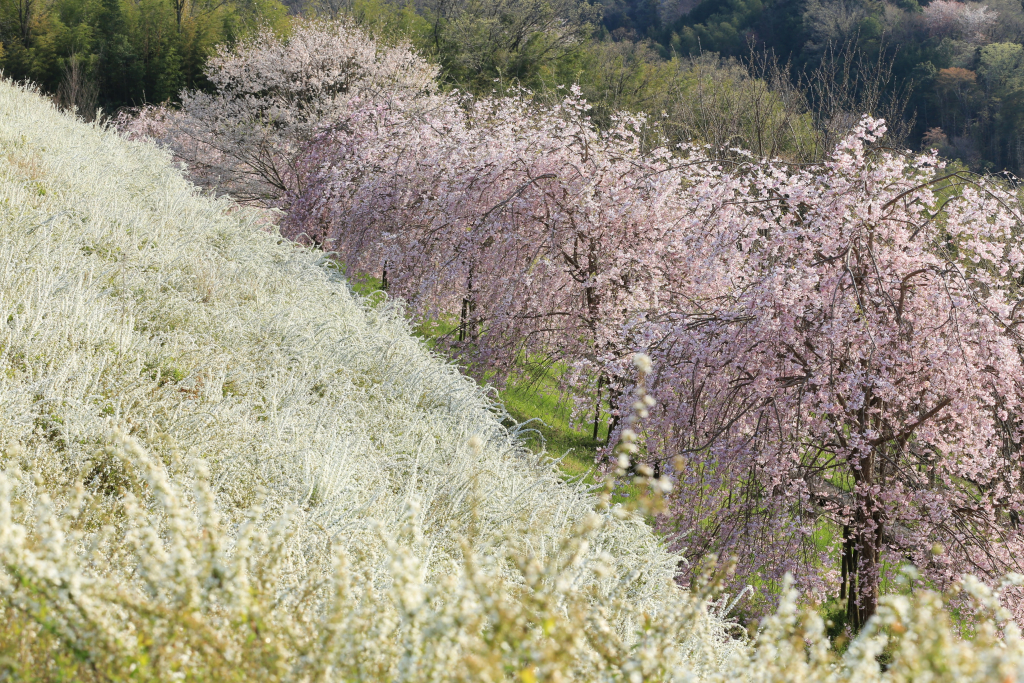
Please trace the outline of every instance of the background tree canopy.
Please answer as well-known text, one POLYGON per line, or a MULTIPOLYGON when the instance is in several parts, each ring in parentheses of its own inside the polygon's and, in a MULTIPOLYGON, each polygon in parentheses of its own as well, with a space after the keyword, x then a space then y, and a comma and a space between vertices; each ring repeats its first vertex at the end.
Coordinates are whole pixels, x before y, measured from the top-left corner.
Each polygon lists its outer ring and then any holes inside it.
POLYGON ((278 34, 288 33, 293 16, 350 17, 389 42, 404 41, 441 68, 445 84, 478 95, 522 85, 550 101, 560 87, 578 82, 598 124, 608 126, 613 111, 625 109, 648 114, 652 134, 674 141, 695 140, 710 144, 725 156, 738 147, 800 161, 816 160, 863 114, 885 117, 890 123, 890 142, 914 149, 933 148, 975 170, 1023 172, 1024 151, 1024 8, 1019 0, 988 0, 984 3, 902 0, 381 0, 216 0, 0 0, 0 67, 7 76, 31 80, 88 119, 98 106, 109 113, 120 107, 178 100, 182 88, 208 89, 201 71, 216 44, 233 44, 264 24, 278 34))
POLYGON ((632 24, 634 35, 651 40, 665 57, 710 52, 744 58, 755 52, 768 50, 789 64, 793 80, 818 68, 836 46, 851 46, 862 62, 890 61, 891 65, 883 99, 895 97, 900 86, 908 89, 905 113, 908 145, 938 147, 945 157, 957 158, 976 170, 1021 172, 1024 161, 1024 138, 1022 131, 1024 64, 1020 57, 1024 39, 1024 9, 1018 0, 975 2, 897 0, 893 2, 864 0, 706 0, 690 9, 688 1, 664 4, 659 20, 632 24))
POLYGON ((109 112, 123 106, 175 100, 182 89, 203 86, 202 69, 215 44, 233 42, 261 23, 283 30, 286 26, 286 8, 276 0, 3 0, 0 4, 0 66, 9 78, 32 80, 67 106, 76 106, 85 119, 93 117, 96 105, 109 112))

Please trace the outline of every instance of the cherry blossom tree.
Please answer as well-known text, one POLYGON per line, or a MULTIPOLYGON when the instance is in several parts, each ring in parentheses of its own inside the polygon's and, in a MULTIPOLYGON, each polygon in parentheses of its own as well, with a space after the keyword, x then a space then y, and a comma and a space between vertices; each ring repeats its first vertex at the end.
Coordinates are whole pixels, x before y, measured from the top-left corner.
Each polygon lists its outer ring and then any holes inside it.
POLYGON ((285 39, 266 29, 234 47, 222 47, 207 63, 205 74, 214 91, 183 91, 180 109, 151 108, 122 123, 131 133, 155 135, 188 166, 191 178, 198 184, 229 193, 239 201, 267 207, 279 207, 286 194, 297 191, 295 165, 316 132, 325 126, 341 126, 350 101, 370 101, 386 107, 430 97, 437 90, 437 70, 405 45, 385 45, 347 21, 329 22, 299 21, 285 39))
POLYGON ((1021 222, 1017 199, 991 182, 944 171, 933 155, 910 158, 867 151, 884 130, 881 122, 867 119, 822 169, 790 171, 768 167, 754 172, 745 208, 754 221, 720 226, 747 258, 728 287, 699 310, 668 312, 647 331, 657 369, 651 383, 660 405, 646 422, 647 457, 675 480, 674 505, 661 524, 697 555, 712 551, 738 554, 744 574, 779 579, 784 571, 796 572, 807 587, 823 597, 837 584, 855 626, 875 612, 884 563, 912 562, 937 585, 949 586, 968 570, 990 577, 1019 568, 1024 548, 1017 526, 1024 499, 1019 418, 1024 386, 1018 326, 1023 321, 1017 284, 1024 256, 1018 244, 1021 222), (826 569, 838 557, 839 572, 826 569))
POLYGON ((983 43, 988 32, 998 19, 998 13, 989 9, 987 5, 975 3, 969 4, 952 0, 934 0, 923 8, 925 24, 933 35, 961 35, 966 39, 975 43, 983 43))

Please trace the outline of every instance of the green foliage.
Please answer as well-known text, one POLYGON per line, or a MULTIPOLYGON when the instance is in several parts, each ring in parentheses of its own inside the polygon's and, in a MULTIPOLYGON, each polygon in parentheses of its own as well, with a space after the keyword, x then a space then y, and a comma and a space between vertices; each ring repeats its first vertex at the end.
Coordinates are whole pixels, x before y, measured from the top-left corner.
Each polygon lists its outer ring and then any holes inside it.
POLYGON ((747 63, 710 53, 663 60, 652 43, 594 41, 587 45, 559 75, 561 82, 578 82, 583 95, 593 107, 591 114, 599 126, 608 126, 618 111, 648 112, 652 144, 696 141, 711 145, 721 156, 729 156, 734 148, 744 148, 759 156, 772 156, 803 161, 814 157, 820 150, 820 139, 804 100, 786 81, 775 63, 766 61, 747 63))
POLYGON ((433 26, 428 18, 417 12, 413 4, 398 5, 382 0, 354 0, 348 12, 359 24, 372 30, 375 35, 388 39, 408 39, 424 54, 430 54, 430 37, 433 26))
POLYGON ((87 119, 93 118, 97 105, 109 113, 123 106, 177 99, 180 89, 204 86, 202 68, 216 44, 234 42, 265 23, 279 30, 287 30, 286 10, 278 0, 39 0, 0 0, 0 42, 5 47, 0 56, 0 68, 8 78, 31 80, 50 93, 54 93, 62 106, 75 108, 87 119))
POLYGON ((430 37, 434 54, 451 80, 457 85, 485 94, 495 87, 495 82, 537 87, 550 82, 562 61, 568 59, 584 44, 592 33, 600 16, 599 9, 585 0, 435 0, 426 8, 425 15, 432 25, 430 37))
POLYGON ((685 22, 672 33, 668 43, 672 50, 681 55, 695 55, 705 52, 714 52, 730 54, 740 54, 746 45, 747 31, 764 10, 763 0, 705 0, 687 15, 685 22))

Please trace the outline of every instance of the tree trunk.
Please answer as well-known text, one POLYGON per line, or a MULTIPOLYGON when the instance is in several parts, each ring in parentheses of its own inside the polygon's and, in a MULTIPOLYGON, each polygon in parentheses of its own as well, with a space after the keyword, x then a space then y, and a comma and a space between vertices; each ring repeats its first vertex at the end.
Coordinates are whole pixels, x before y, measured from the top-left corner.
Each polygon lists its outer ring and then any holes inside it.
POLYGON ((468 297, 464 297, 462 301, 458 339, 460 342, 464 342, 466 338, 466 330, 467 320, 469 313, 469 305, 470 301, 468 297))
POLYGON ((851 572, 853 548, 850 536, 850 528, 848 524, 843 526, 843 547, 841 555, 841 582, 839 596, 839 601, 846 601, 848 594, 848 583, 852 578, 853 572, 851 572))
POLYGON ((467 338, 476 339, 476 332, 472 317, 475 310, 475 303, 473 295, 473 268, 470 264, 467 281, 467 292, 462 302, 459 331, 458 337, 460 342, 465 341, 467 338))
MULTIPOLYGON (((843 552, 847 562, 847 609, 848 623, 855 629, 860 629, 877 610, 880 579, 880 553, 883 527, 881 507, 872 489, 879 479, 884 480, 884 472, 876 472, 877 453, 873 449, 859 455, 852 473, 855 481, 855 510, 849 534, 849 540, 852 552, 843 552)), ((869 396, 861 416, 862 425, 870 425, 871 416, 867 409, 873 403, 869 396)))
MULTIPOLYGON (((590 282, 584 290, 585 305, 587 310, 587 324, 594 341, 595 363, 599 363, 598 356, 600 350, 597 341, 597 323, 600 310, 600 295, 597 289, 592 283, 598 271, 598 260, 597 243, 595 239, 590 238, 588 247, 587 276, 590 282)), ((597 440, 599 433, 599 425, 601 398, 601 392, 605 377, 604 372, 599 376, 595 406, 595 417, 593 433, 593 439, 597 440)), ((614 391, 610 395, 610 399, 614 401, 614 391)), ((609 427, 609 437, 613 427, 609 427)))
MULTIPOLYGON (((608 434, 606 438, 610 438, 610 435, 614 432, 618 425, 619 421, 619 416, 613 413, 609 419, 608 434)), ((609 402, 613 409, 613 411, 617 403, 621 394, 622 393, 610 387, 609 390, 609 402)))
POLYGON ((856 613, 848 616, 856 616, 856 624, 859 629, 876 613, 878 602, 880 578, 880 548, 883 529, 880 512, 873 494, 858 494, 858 503, 855 515, 854 534, 857 587, 854 593, 856 605, 851 604, 856 613))
POLYGON ((33 0, 24 0, 18 4, 18 10, 19 32, 22 44, 27 49, 31 47, 31 37, 33 0))
POLYGON ((861 625, 860 618, 860 613, 857 606, 857 593, 858 589, 857 580, 857 567, 858 553, 851 537, 850 550, 847 558, 848 566, 848 583, 846 599, 847 603, 846 607, 847 611, 847 622, 853 631, 859 630, 861 625))
POLYGON ((599 429, 601 410, 601 395, 604 379, 604 374, 600 374, 598 379, 595 404, 595 413, 593 429, 593 440, 597 441, 599 434, 599 429))

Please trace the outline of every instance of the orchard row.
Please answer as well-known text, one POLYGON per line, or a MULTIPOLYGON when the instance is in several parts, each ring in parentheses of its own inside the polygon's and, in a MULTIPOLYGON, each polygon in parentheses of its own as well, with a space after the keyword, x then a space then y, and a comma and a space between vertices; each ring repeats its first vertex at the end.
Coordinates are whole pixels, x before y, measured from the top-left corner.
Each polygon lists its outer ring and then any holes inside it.
POLYGON ((632 471, 650 470, 672 488, 657 523, 693 562, 710 553, 738 557, 737 581, 771 588, 789 571, 802 588, 821 599, 841 596, 855 625, 874 613, 887 566, 914 563, 924 578, 943 588, 968 571, 994 581, 1024 558, 1018 515, 1024 508, 1021 407, 1024 398, 1019 281, 1024 274, 1020 201, 1006 184, 945 169, 935 155, 915 156, 886 148, 884 122, 866 117, 821 165, 801 166, 747 156, 720 162, 699 146, 664 147, 644 118, 623 112, 610 128, 598 129, 575 89, 558 102, 539 103, 528 91, 476 100, 437 88, 434 70, 404 46, 385 47, 348 25, 305 24, 285 43, 268 33, 212 60, 207 73, 217 92, 185 96, 180 110, 150 109, 122 125, 169 143, 197 180, 251 202, 285 210, 281 234, 331 253, 351 272, 373 273, 420 318, 453 321, 441 343, 476 372, 503 380, 532 358, 565 367, 564 384, 581 417, 609 396, 615 413, 634 418, 615 422, 611 441, 628 428, 632 471), (659 403, 651 409, 632 407, 637 378, 629 360, 639 351, 654 359, 645 388, 659 403))

